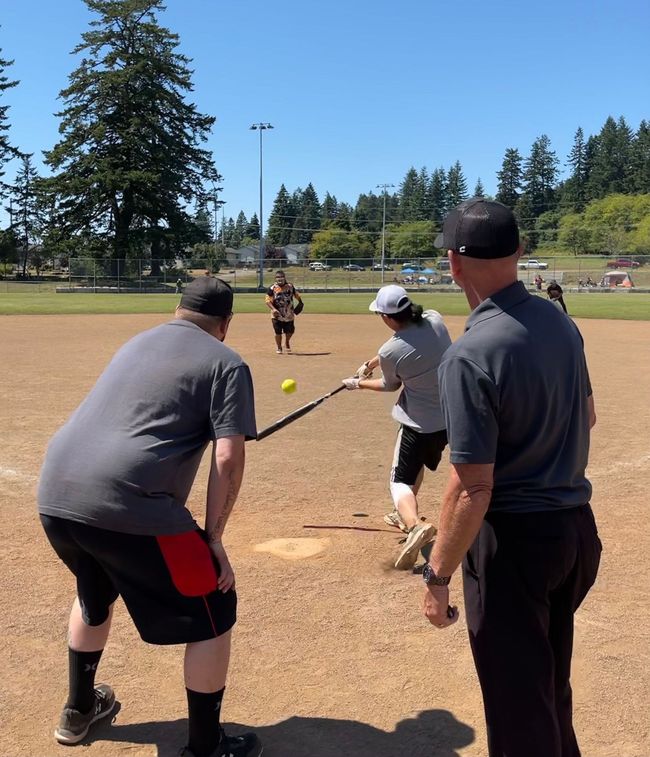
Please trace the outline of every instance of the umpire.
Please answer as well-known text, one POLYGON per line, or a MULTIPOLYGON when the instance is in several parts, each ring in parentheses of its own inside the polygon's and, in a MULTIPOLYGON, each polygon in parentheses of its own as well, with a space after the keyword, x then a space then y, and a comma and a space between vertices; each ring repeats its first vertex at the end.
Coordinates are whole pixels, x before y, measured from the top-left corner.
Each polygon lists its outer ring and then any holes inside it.
POLYGON ((118 351, 89 394, 50 442, 41 473, 38 497, 40 518, 52 547, 76 578, 77 594, 69 620, 69 694, 54 735, 59 744, 81 743, 93 722, 110 715, 116 702, 112 688, 106 684, 95 686, 95 673, 108 638, 114 602, 120 594, 143 640, 153 644, 186 644, 184 669, 189 719, 188 746, 181 752, 189 757, 257 757, 262 748, 255 734, 227 738, 220 725, 219 716, 229 662, 231 631, 237 617, 234 575, 221 539, 244 473, 244 440, 256 437, 253 388, 249 368, 234 351, 223 345, 232 316, 233 292, 223 280, 205 276, 187 285, 173 320, 136 336, 118 351), (199 528, 185 505, 205 448, 211 442, 212 448, 204 529, 199 528))
POLYGON ((458 620, 457 610, 448 606, 450 577, 463 559, 463 584, 470 642, 483 695, 490 757, 578 757, 580 753, 572 724, 572 695, 570 683, 574 614, 595 580, 602 550, 590 504, 591 486, 585 476, 591 427, 595 424, 594 403, 580 334, 573 322, 549 302, 530 295, 516 277, 520 235, 511 209, 499 203, 475 198, 461 204, 448 215, 438 245, 448 250, 453 278, 463 289, 472 310, 463 336, 447 350, 439 369, 442 402, 449 437, 451 476, 444 495, 438 536, 423 575, 427 586, 423 611, 434 626, 443 628, 458 620))

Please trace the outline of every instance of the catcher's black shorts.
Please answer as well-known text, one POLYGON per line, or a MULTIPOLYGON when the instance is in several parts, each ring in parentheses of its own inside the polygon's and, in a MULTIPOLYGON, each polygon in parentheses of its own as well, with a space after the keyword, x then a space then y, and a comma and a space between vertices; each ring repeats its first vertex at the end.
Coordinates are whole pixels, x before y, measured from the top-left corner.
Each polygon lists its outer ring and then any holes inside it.
POLYGON ((288 334, 293 334, 295 331, 295 326, 294 321, 282 321, 273 318, 272 323, 275 334, 278 335, 283 333, 288 334))
POLYGON ((110 606, 120 594, 143 640, 152 644, 180 644, 207 640, 222 635, 232 628, 236 621, 237 598, 234 589, 224 593, 217 589, 218 563, 208 545, 205 533, 199 530, 168 536, 131 535, 106 530, 64 519, 40 515, 47 536, 56 553, 76 577, 78 595, 84 622, 95 627, 106 621, 110 606))
POLYGON ((447 433, 445 429, 430 433, 420 433, 405 425, 401 425, 397 435, 391 477, 391 481, 395 483, 402 483, 410 486, 414 485, 423 467, 435 471, 439 465, 443 451, 447 444, 447 433))

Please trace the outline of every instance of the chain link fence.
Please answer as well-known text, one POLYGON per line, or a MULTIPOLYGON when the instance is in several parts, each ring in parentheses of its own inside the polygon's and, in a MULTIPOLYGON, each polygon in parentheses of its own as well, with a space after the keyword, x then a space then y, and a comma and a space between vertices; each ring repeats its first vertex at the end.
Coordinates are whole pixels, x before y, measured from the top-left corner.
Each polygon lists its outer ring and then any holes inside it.
MULTIPOLYGON (((0 292, 120 293, 179 293, 189 281, 198 276, 216 275, 227 281, 239 292, 254 292, 272 285, 276 269, 285 269, 288 278, 298 289, 324 291, 374 290, 383 285, 393 283, 416 289, 456 290, 446 258, 417 258, 385 261, 384 265, 377 259, 361 258, 290 261, 265 260, 261 271, 258 261, 249 258, 244 262, 216 262, 209 260, 177 261, 140 259, 110 260, 87 258, 73 258, 63 260, 39 258, 37 267, 0 259, 0 292)), ((614 257, 594 256, 572 257, 522 258, 518 264, 518 278, 532 289, 543 289, 553 280, 569 291, 607 291, 618 289, 650 291, 650 256, 635 256, 614 257)))

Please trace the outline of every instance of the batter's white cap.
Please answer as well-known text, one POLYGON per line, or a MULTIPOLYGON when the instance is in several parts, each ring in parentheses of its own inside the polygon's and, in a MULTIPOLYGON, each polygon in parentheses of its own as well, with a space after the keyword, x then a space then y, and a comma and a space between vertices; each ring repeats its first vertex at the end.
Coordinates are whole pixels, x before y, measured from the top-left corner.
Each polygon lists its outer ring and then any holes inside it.
POLYGON ((369 311, 390 315, 400 312, 411 305, 411 301, 405 289, 396 285, 388 285, 379 290, 375 299, 369 306, 369 311))

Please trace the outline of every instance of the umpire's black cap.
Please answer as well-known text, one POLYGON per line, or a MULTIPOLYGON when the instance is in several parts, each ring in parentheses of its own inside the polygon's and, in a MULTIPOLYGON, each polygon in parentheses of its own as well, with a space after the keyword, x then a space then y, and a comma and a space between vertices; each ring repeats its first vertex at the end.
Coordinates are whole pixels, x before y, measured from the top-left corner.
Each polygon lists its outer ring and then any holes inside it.
POLYGON ((442 233, 437 236, 434 243, 436 247, 446 249, 468 257, 484 259, 493 259, 506 257, 514 254, 519 247, 519 232, 517 222, 511 209, 501 203, 480 198, 473 198, 462 203, 452 210, 445 219, 442 233))
POLYGON ((232 314, 233 298, 233 291, 228 283, 218 278, 210 276, 204 276, 193 280, 186 286, 180 300, 179 307, 188 310, 212 316, 227 317, 232 314))

